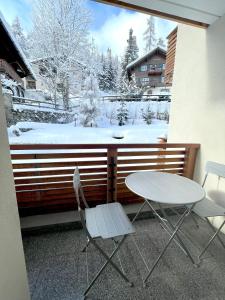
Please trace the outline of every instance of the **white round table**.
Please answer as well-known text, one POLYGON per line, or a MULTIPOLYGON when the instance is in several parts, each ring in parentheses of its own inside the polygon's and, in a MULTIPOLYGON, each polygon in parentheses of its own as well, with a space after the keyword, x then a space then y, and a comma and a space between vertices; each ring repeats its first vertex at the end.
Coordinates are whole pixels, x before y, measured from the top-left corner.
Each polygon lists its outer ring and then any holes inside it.
POLYGON ((205 192, 203 188, 197 183, 185 177, 174 174, 158 172, 146 171, 131 174, 126 178, 125 182, 128 188, 136 194, 146 199, 159 203, 164 203, 178 205, 186 205, 195 203, 203 200, 205 196, 205 192))
MULTIPOLYGON (((175 174, 149 171, 144 171, 140 172, 134 173, 127 177, 125 181, 126 185, 130 190, 144 199, 144 204, 141 206, 133 220, 133 222, 146 204, 150 207, 156 217, 163 223, 164 227, 169 234, 170 238, 150 270, 148 269, 148 274, 143 282, 145 286, 147 280, 166 251, 171 242, 174 241, 185 253, 189 257, 193 264, 195 263, 189 251, 178 233, 184 221, 185 217, 189 215, 194 204, 204 199, 205 195, 204 189, 197 183, 187 178, 175 174), (186 206, 185 212, 180 217, 175 226, 169 221, 165 212, 161 206, 161 204, 180 205, 186 206), (150 201, 157 202, 160 206, 164 219, 160 216, 151 204, 150 201)), ((146 266, 146 262, 143 260, 146 266)))

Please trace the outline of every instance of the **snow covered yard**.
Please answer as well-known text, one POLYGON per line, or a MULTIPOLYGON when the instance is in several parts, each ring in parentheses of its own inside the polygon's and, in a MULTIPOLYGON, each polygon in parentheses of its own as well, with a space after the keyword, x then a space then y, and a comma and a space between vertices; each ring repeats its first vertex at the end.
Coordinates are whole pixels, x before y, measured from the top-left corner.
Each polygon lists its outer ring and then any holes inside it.
POLYGON ((73 123, 67 124, 52 124, 46 123, 24 122, 20 122, 16 125, 20 128, 24 128, 33 129, 26 132, 22 132, 20 136, 15 136, 9 131, 9 140, 10 144, 33 144, 45 143, 49 144, 76 143, 114 143, 153 143, 157 142, 157 137, 163 134, 167 133, 168 125, 165 121, 156 120, 154 119, 150 125, 133 125, 117 126, 115 125, 108 128, 98 128, 84 127, 75 127, 73 123), (117 139, 113 138, 114 134, 125 136, 121 139, 117 139))

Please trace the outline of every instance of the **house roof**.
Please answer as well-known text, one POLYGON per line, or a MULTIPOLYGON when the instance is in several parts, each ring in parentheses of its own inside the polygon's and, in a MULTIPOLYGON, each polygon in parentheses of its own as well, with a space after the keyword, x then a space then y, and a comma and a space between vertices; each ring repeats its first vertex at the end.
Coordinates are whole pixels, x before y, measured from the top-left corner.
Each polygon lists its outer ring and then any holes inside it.
POLYGON ((126 69, 128 70, 137 65, 138 65, 155 54, 157 53, 161 53, 159 54, 166 56, 166 52, 163 48, 159 47, 156 47, 156 48, 144 55, 133 61, 129 64, 127 65, 126 69))
POLYGON ((12 33, 9 25, 8 25, 1 12, 0 13, 0 38, 1 42, 0 53, 0 58, 5 59, 15 70, 18 75, 22 78, 27 76, 30 75, 35 79, 35 75, 31 67, 20 46, 12 33))

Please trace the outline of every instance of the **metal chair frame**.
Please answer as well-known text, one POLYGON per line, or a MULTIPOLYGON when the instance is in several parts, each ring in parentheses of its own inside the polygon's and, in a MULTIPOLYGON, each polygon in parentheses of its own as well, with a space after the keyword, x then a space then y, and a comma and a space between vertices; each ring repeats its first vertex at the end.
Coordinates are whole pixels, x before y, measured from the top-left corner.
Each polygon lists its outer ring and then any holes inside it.
MULTIPOLYGON (((206 164, 206 169, 205 167, 206 172, 202 185, 204 188, 209 174, 213 174, 217 176, 218 176, 218 180, 220 180, 220 178, 225 178, 225 165, 210 161, 209 160, 206 164)), ((219 239, 218 240, 224 248, 225 250, 225 244, 222 240, 219 235, 221 231, 221 230, 225 224, 225 220, 222 222, 218 229, 215 229, 214 227, 209 220, 208 217, 215 217, 216 215, 212 215, 213 216, 203 217, 206 221, 207 223, 214 233, 204 247, 198 257, 199 261, 199 263, 201 262, 201 258, 215 238, 219 239)), ((221 212, 224 211, 221 215, 217 215, 218 216, 221 216, 225 214, 225 208, 221 207, 221 212)), ((195 212, 195 207, 193 207, 193 211, 195 212)), ((216 204, 214 205, 218 206, 220 205, 216 204)))
POLYGON ((92 244, 106 260, 106 261, 97 273, 91 282, 86 289, 84 293, 84 297, 87 297, 86 296, 100 275, 107 266, 109 264, 113 267, 128 284, 129 286, 133 286, 133 283, 129 281, 127 277, 112 260, 112 259, 118 251, 122 245, 129 234, 127 234, 123 235, 121 239, 118 241, 113 238, 110 238, 113 240, 115 247, 112 253, 109 255, 101 248, 97 242, 97 238, 93 238, 87 228, 83 209, 81 208, 81 204, 80 197, 84 204, 85 208, 89 208, 89 207, 86 201, 83 190, 80 180, 80 176, 78 168, 76 168, 74 173, 73 184, 75 192, 78 208, 79 213, 82 225, 85 231, 87 239, 87 242, 85 246, 82 250, 82 252, 86 252, 89 245, 92 244))

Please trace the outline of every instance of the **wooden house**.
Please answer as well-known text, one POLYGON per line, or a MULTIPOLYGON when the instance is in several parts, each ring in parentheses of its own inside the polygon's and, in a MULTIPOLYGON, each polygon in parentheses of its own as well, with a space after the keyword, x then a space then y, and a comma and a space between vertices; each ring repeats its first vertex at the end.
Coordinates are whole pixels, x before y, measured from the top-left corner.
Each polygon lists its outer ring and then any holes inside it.
POLYGON ((9 79, 13 80, 16 84, 12 86, 8 85, 4 85, 4 80, 3 83, 3 87, 7 89, 11 90, 12 94, 20 97, 24 97, 24 79, 28 77, 32 79, 35 83, 35 76, 30 65, 27 60, 22 50, 13 35, 11 31, 9 26, 5 20, 2 14, 0 12, 0 39, 1 43, 0 52, 0 74, 4 74, 5 82, 9 79))
POLYGON ((127 66, 127 71, 129 79, 133 75, 135 76, 136 82, 139 87, 144 87, 147 92, 151 94, 154 88, 161 87, 165 87, 165 82, 164 77, 166 57, 166 51, 159 46, 151 51, 132 62, 127 66))

